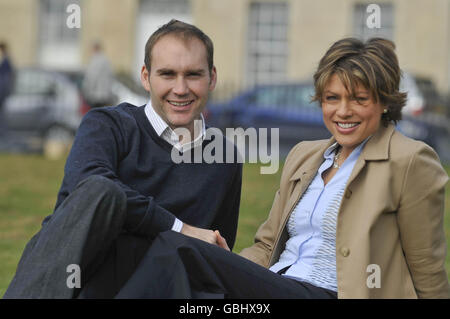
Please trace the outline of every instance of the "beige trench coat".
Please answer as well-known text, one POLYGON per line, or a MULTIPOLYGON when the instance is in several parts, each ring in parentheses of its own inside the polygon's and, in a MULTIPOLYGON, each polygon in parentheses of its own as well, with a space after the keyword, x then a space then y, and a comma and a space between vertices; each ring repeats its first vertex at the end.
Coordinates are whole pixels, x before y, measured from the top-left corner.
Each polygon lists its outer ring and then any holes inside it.
MULTIPOLYGON (((347 184, 338 215, 336 229, 336 264, 338 291, 338 298, 450 298, 450 289, 445 268, 446 244, 443 224, 445 187, 448 177, 433 149, 423 143, 403 136, 390 125, 381 128, 369 139, 356 163, 347 184)), ((335 139, 326 140, 301 142, 292 149, 286 160, 281 179, 280 188, 277 192, 268 218, 257 231, 254 245, 241 251, 241 255, 267 268, 277 262, 288 238, 286 224, 291 213, 314 177, 323 160, 324 151, 334 143, 335 139)))

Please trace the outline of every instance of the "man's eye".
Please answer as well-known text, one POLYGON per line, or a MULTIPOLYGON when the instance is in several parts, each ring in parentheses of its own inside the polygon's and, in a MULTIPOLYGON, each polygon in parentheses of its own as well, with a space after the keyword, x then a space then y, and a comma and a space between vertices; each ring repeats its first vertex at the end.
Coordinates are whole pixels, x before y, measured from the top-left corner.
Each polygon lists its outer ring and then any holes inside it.
POLYGON ((170 77, 174 76, 174 73, 172 72, 161 72, 160 75, 164 77, 170 77))
POLYGON ((199 77, 202 75, 199 73, 188 73, 187 76, 192 78, 199 77))

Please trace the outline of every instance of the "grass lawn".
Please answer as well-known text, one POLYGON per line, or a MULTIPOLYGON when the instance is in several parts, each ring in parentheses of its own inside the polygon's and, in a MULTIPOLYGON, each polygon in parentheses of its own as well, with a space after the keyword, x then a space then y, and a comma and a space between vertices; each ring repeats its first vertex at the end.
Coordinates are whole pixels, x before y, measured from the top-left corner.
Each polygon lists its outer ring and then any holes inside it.
MULTIPOLYGON (((32 155, 10 155, 0 154, 0 292, 0 297, 3 295, 13 275, 25 245, 29 240, 40 228, 40 224, 43 218, 51 213, 56 200, 56 195, 62 180, 65 159, 54 161, 47 160, 40 156, 32 155)), ((274 195, 278 187, 281 169, 275 175, 260 175, 260 165, 247 163, 244 167, 240 217, 237 238, 234 251, 237 252, 252 244, 254 235, 258 227, 266 218, 271 207, 274 195)), ((450 243, 450 187, 446 188, 446 205, 445 224, 447 243, 450 243)), ((447 271, 450 275, 450 257, 446 261, 447 271)), ((450 175, 450 166, 446 166, 446 170, 450 175)))

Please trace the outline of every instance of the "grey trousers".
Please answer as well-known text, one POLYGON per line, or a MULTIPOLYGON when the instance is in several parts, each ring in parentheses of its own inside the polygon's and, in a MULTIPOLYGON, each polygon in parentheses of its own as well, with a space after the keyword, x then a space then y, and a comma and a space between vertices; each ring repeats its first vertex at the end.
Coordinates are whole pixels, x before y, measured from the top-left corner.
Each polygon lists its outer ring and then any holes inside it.
POLYGON ((121 232, 126 214, 126 195, 113 181, 101 176, 91 176, 78 184, 76 188, 58 208, 40 230, 27 244, 18 265, 16 273, 3 298, 71 298, 76 297, 89 279, 104 261, 111 246, 121 232), (80 269, 81 290, 70 284, 70 276, 75 274, 76 269, 72 265, 80 269))

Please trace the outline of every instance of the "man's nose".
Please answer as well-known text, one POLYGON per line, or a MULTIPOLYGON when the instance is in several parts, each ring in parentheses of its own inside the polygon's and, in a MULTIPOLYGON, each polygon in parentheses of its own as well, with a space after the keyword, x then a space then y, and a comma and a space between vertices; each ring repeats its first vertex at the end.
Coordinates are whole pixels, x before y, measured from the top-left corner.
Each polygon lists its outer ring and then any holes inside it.
POLYGON ((173 88, 173 92, 178 95, 185 95, 189 93, 189 90, 186 79, 182 76, 178 76, 180 77, 177 77, 175 84, 173 88))

